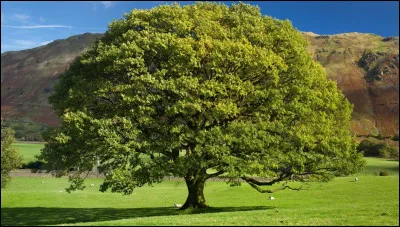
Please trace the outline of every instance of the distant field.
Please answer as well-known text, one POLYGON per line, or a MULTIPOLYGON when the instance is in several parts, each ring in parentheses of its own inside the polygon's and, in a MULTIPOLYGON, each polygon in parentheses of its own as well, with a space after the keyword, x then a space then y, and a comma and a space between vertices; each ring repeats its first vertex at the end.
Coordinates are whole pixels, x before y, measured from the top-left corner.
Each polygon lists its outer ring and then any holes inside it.
POLYGON ((376 175, 377 172, 378 174, 380 170, 387 171, 389 175, 399 175, 399 161, 387 159, 370 157, 365 157, 366 162, 367 160, 367 165, 365 169, 358 174, 354 174, 354 176, 357 175, 376 175))
POLYGON ((26 143, 18 142, 20 143, 15 143, 11 145, 14 148, 23 156, 23 162, 26 164, 31 161, 36 161, 37 159, 33 156, 40 154, 41 150, 44 146, 44 143, 26 143))
MULTIPOLYGON (((305 185, 306 190, 297 191, 285 190, 274 193, 275 200, 268 200, 268 194, 261 194, 251 188, 248 184, 244 184, 240 187, 232 187, 222 182, 206 182, 205 195, 207 202, 212 208, 206 209, 202 213, 185 211, 179 211, 173 207, 173 203, 183 203, 187 195, 187 190, 184 182, 167 181, 162 183, 135 189, 133 195, 125 196, 108 192, 102 193, 97 190, 103 179, 89 179, 84 183, 88 186, 93 183, 96 187, 88 187, 82 191, 77 191, 69 194, 64 191, 68 183, 66 178, 25 178, 21 177, 13 178, 8 188, 1 191, 1 225, 126 225, 330 225, 370 225, 399 225, 399 186, 398 161, 391 161, 374 158, 367 158, 368 166, 363 172, 354 175, 359 178, 359 182, 354 182, 354 176, 348 177, 339 177, 328 183, 314 183, 305 185), (391 176, 376 176, 372 173, 378 170, 385 170, 390 172, 391 176)), ((300 183, 292 183, 297 187, 300 183)), ((274 184, 273 188, 280 186, 274 184)))

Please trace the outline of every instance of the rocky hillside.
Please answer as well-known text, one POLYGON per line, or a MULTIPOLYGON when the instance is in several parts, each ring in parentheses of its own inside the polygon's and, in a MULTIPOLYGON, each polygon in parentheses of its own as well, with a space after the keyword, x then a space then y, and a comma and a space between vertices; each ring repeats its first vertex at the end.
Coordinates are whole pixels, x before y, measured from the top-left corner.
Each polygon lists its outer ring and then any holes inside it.
POLYGON ((309 51, 317 62, 318 61, 326 68, 327 76, 331 79, 336 81, 338 86, 354 106, 354 110, 352 118, 352 131, 359 135, 374 135, 391 136, 398 135, 399 123, 399 37, 390 37, 384 38, 373 34, 351 33, 347 33, 335 35, 318 35, 311 33, 302 33, 310 43, 309 51))
MULTIPOLYGON (((389 37, 385 38, 372 34, 348 33, 328 36, 305 32, 304 37, 310 42, 309 53, 326 68, 327 74, 330 79, 337 81, 339 87, 354 106, 352 126, 352 131, 359 136, 376 135, 391 136, 398 135, 399 122, 399 68, 399 37, 389 37)), ((64 40, 58 40, 44 46, 28 50, 11 52, 7 52, 1 55, 1 109, 2 117, 9 119, 15 119, 40 123, 52 126, 58 125, 58 120, 47 100, 52 90, 52 85, 57 81, 60 74, 67 69, 72 60, 90 46, 101 34, 86 34, 74 36, 64 40)))
POLYGON ((94 34, 86 33, 81 35, 73 36, 63 40, 56 40, 46 45, 31 49, 20 51, 12 51, 1 54, 1 112, 2 118, 10 118, 27 122, 36 122, 51 126, 57 126, 58 120, 47 100, 52 90, 52 86, 58 79, 59 75, 67 69, 69 65, 75 58, 86 50, 96 39, 101 37, 103 34, 94 34))

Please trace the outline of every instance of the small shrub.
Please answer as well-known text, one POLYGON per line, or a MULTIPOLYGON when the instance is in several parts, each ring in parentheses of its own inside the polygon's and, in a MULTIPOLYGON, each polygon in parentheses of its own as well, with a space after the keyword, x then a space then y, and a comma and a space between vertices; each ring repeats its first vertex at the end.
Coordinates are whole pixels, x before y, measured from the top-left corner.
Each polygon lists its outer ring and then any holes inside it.
POLYGON ((363 152, 365 157, 375 157, 388 158, 398 160, 399 158, 399 151, 398 147, 391 145, 388 144, 383 141, 378 140, 374 138, 367 138, 361 142, 357 148, 358 152, 363 152))
POLYGON ((399 160, 399 151, 398 147, 393 146, 385 144, 380 149, 380 153, 382 153, 382 155, 386 155, 384 157, 396 160, 399 160))
POLYGON ((379 140, 382 140, 386 138, 380 133, 375 137, 379 140))
POLYGON ((390 146, 386 144, 381 144, 383 145, 379 146, 378 150, 379 156, 377 157, 388 158, 389 158, 390 155, 388 150, 390 149, 390 146))
POLYGON ((389 176, 389 173, 386 171, 380 170, 379 172, 379 176, 389 176))
POLYGON ((42 169, 42 168, 44 164, 44 162, 40 161, 31 161, 27 164, 24 163, 21 168, 24 169, 42 169))
POLYGON ((380 150, 382 144, 379 143, 379 140, 372 138, 367 138, 361 142, 357 148, 358 151, 360 152, 364 152, 364 156, 367 157, 380 157, 380 156, 383 151, 381 153, 380 150))

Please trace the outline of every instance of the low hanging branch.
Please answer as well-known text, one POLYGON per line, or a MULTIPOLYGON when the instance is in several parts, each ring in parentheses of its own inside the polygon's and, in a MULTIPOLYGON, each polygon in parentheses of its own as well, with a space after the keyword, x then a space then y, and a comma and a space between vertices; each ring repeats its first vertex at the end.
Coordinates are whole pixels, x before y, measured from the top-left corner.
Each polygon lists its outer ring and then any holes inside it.
POLYGON ((285 190, 283 189, 289 188, 289 189, 298 191, 302 189, 303 185, 298 188, 293 188, 287 185, 283 186, 285 187, 274 189, 275 190, 266 189, 262 189, 255 184, 250 182, 246 182, 248 183, 254 188, 261 193, 273 193, 280 190, 285 190))
POLYGON ((279 177, 279 178, 272 180, 268 182, 261 182, 251 178, 245 176, 241 178, 246 181, 251 186, 261 193, 273 193, 277 191, 286 189, 287 188, 298 191, 303 187, 303 185, 298 188, 293 188, 285 184, 284 187, 271 190, 272 189, 262 189, 258 186, 265 185, 269 185, 269 186, 273 185, 273 184, 281 181, 284 180, 287 175, 285 173, 281 173, 281 174, 279 177))
POLYGON ((252 183, 256 185, 273 185, 273 184, 284 180, 286 176, 286 174, 285 173, 281 173, 279 177, 279 178, 272 180, 268 182, 261 182, 249 177, 243 176, 244 177, 240 177, 247 182, 248 184, 252 183))
POLYGON ((221 170, 217 172, 212 174, 207 174, 207 179, 214 177, 216 177, 224 173, 224 172, 225 171, 221 170))

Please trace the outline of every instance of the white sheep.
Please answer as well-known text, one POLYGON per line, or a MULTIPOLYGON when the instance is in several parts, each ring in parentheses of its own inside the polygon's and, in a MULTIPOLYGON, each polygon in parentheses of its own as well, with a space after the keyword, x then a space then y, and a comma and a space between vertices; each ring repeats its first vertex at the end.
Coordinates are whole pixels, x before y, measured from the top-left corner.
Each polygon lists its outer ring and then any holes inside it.
POLYGON ((91 184, 90 187, 94 187, 94 184, 91 184))
POLYGON ((174 203, 174 206, 177 207, 182 207, 182 204, 180 204, 174 203))
POLYGON ((356 176, 355 181, 358 181, 358 178, 356 176))
POLYGON ((274 197, 273 196, 269 196, 270 201, 271 200, 274 200, 274 197))

